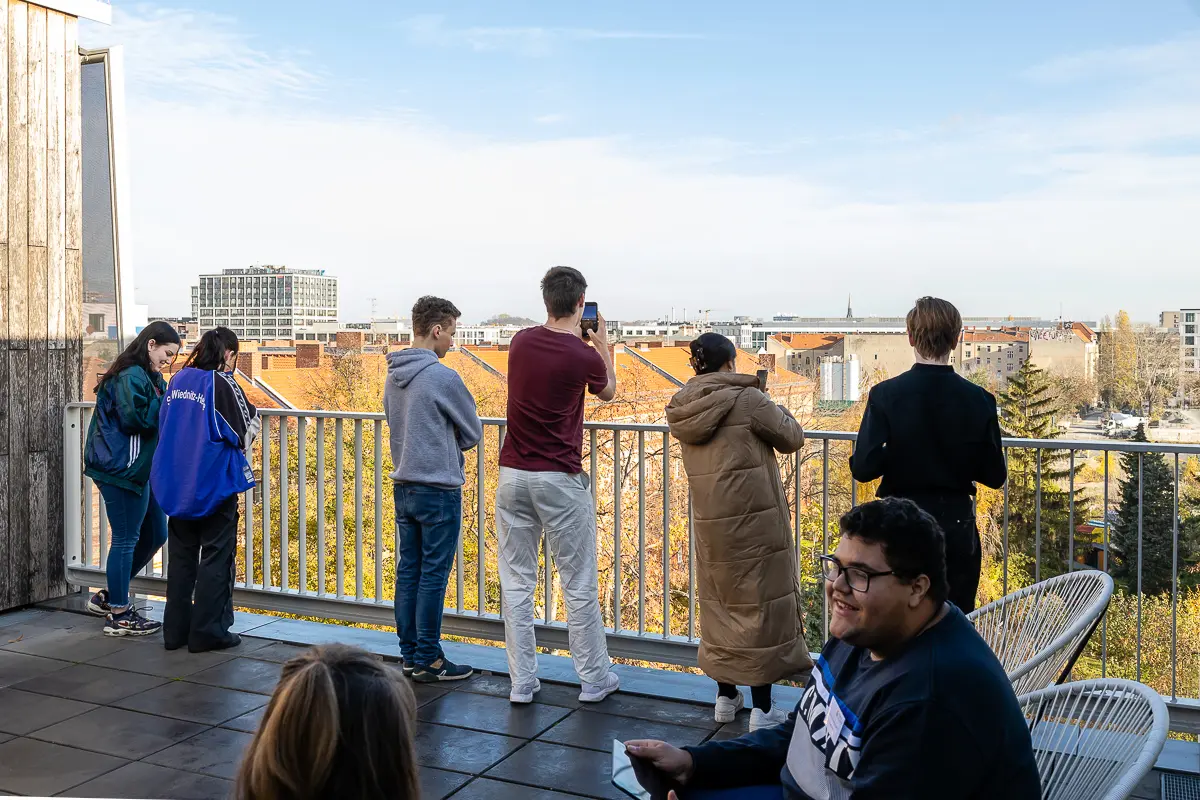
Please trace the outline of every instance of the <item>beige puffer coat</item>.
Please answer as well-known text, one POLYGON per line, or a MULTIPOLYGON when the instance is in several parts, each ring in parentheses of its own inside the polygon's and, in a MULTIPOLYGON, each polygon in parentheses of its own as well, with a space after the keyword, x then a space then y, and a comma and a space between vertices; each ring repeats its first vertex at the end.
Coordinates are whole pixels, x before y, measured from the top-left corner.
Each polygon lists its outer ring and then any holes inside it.
POLYGON ((813 666, 802 632, 802 611, 788 507, 775 453, 794 453, 804 442, 803 430, 796 420, 759 390, 756 376, 727 372, 696 376, 673 397, 665 411, 671 432, 682 444, 683 461, 692 492, 701 636, 698 665, 717 682, 747 686, 764 685, 791 677, 813 666))

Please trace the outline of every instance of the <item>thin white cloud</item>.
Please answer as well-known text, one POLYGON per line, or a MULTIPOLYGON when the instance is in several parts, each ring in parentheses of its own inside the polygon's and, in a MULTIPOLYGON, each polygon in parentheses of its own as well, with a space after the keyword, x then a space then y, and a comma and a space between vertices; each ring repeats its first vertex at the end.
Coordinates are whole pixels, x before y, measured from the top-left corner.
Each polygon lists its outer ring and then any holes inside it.
POLYGON ((1188 75, 1195 76, 1200 69, 1200 32, 1190 32, 1173 39, 1148 45, 1119 47, 1094 50, 1053 59, 1025 70, 1025 76, 1037 82, 1049 84, 1069 84, 1087 80, 1134 78, 1147 78, 1166 75, 1181 77, 1188 75))
POLYGON ((444 47, 463 47, 478 52, 508 52, 529 57, 542 57, 550 55, 562 44, 572 42, 614 40, 639 40, 654 41, 703 39, 702 35, 692 33, 527 26, 523 27, 483 26, 453 27, 443 15, 426 14, 409 17, 398 23, 409 42, 416 45, 444 47))
POLYGON ((534 122, 540 125, 555 125, 563 123, 567 121, 567 116, 562 113, 546 113, 538 116, 534 118, 534 122))

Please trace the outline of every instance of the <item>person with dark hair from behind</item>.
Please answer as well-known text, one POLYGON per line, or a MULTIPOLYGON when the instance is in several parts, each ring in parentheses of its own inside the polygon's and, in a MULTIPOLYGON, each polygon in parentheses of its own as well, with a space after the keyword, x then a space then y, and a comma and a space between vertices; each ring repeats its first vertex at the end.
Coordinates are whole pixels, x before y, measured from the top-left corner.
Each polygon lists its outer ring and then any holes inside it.
POLYGON ((962 333, 962 319, 955 306, 944 300, 924 296, 907 315, 907 334, 916 359, 910 371, 872 387, 849 466, 855 479, 865 483, 882 477, 877 497, 908 497, 934 516, 945 533, 949 600, 966 613, 974 611, 981 567, 981 547, 973 505, 976 482, 997 490, 1005 484, 1007 473, 995 396, 957 374, 949 361, 962 333))
POLYGON ((283 664, 281 677, 258 728, 243 757, 234 788, 234 800, 421 800, 415 750, 416 706, 412 691, 397 671, 361 649, 340 645, 326 645, 307 650, 283 664))
POLYGON ((772 684, 808 671, 813 666, 803 634, 803 615, 788 508, 775 452, 794 453, 804 445, 804 431, 786 409, 772 402, 759 387, 757 376, 736 373, 736 349, 728 338, 716 333, 704 333, 690 344, 691 364, 697 374, 669 402, 665 413, 673 436, 679 440, 694 507, 697 579, 701 635, 698 662, 704 673, 718 682, 715 721, 729 724, 745 703, 739 685, 751 686, 751 731, 785 721, 786 711, 772 707, 772 684))
POLYGON ((390 433, 397 537, 395 616, 404 671, 419 682, 462 680, 474 673, 471 667, 450 662, 441 650, 440 633, 446 590, 461 533, 464 451, 476 447, 484 434, 473 397, 458 373, 440 363, 451 347, 460 310, 447 300, 425 295, 412 307, 413 347, 387 355, 388 375, 382 399, 390 433))
POLYGON ((528 704, 540 689, 534 629, 533 600, 539 573, 538 548, 544 536, 558 571, 566 605, 571 656, 582 685, 580 702, 599 702, 619 689, 619 678, 612 670, 599 602, 596 548, 596 516, 590 480, 582 468, 583 420, 586 393, 608 402, 616 395, 616 376, 602 315, 585 342, 581 328, 587 282, 578 270, 560 265, 547 271, 541 285, 548 320, 544 325, 527 328, 514 336, 509 351, 507 432, 500 455, 500 472, 496 498, 496 519, 499 543, 499 570, 504 608, 505 640, 511 678, 510 702, 528 704))
POLYGON ((229 631, 234 621, 232 597, 240 494, 256 485, 247 454, 262 425, 256 409, 248 400, 233 376, 239 349, 238 338, 229 328, 219 327, 204 333, 182 370, 170 382, 160 415, 161 444, 151 470, 151 483, 170 518, 167 593, 164 617, 164 645, 169 651, 185 646, 193 653, 238 646, 241 637, 229 631))
POLYGON ((167 539, 167 520, 149 483, 150 469, 158 441, 159 411, 166 384, 161 373, 177 356, 182 342, 174 326, 158 320, 144 328, 107 369, 96 386, 96 407, 89 426, 84 453, 85 474, 98 485, 110 525, 111 537, 106 566, 106 586, 90 598, 88 611, 105 617, 104 634, 141 636, 156 633, 162 625, 146 618, 132 605, 129 590, 131 578, 148 565, 167 539))
POLYGON ((910 500, 893 498, 868 502, 840 518, 841 540, 834 554, 822 557, 831 634, 796 709, 785 724, 729 740, 680 749, 656 740, 627 742, 629 753, 648 760, 680 786, 680 800, 752 798, 810 800, 814 798, 980 800, 1033 800, 1041 795, 1029 730, 1008 678, 995 655, 959 609, 947 602, 943 536, 935 520, 910 500))

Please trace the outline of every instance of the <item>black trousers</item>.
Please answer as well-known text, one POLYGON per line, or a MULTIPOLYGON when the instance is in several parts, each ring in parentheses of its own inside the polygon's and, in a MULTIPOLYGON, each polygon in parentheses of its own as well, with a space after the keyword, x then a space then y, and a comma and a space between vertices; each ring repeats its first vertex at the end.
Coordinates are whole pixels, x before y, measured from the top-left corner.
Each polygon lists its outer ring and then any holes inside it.
POLYGON ((936 519, 943 531, 945 539, 947 574, 949 586, 949 600, 965 613, 973 611, 977 605, 976 597, 980 579, 982 558, 981 543, 977 527, 972 500, 969 496, 940 496, 910 497, 936 519))
POLYGON ((239 520, 238 499, 236 495, 223 503, 208 517, 192 520, 170 518, 168 525, 168 568, 167 597, 163 628, 164 645, 170 649, 185 646, 195 649, 207 649, 229 638, 234 619, 232 599, 237 528, 239 520))

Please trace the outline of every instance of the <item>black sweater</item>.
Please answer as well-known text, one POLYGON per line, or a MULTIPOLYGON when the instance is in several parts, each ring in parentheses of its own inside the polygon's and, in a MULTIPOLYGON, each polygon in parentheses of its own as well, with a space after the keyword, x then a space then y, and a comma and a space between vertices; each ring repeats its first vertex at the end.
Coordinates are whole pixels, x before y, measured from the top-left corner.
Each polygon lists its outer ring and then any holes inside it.
POLYGON ((941 495, 974 496, 976 482, 997 489, 1004 485, 1007 475, 995 398, 987 391, 956 374, 953 367, 917 364, 908 372, 879 384, 871 390, 850 466, 854 478, 863 483, 882 477, 877 497, 901 496, 916 499, 941 495))

